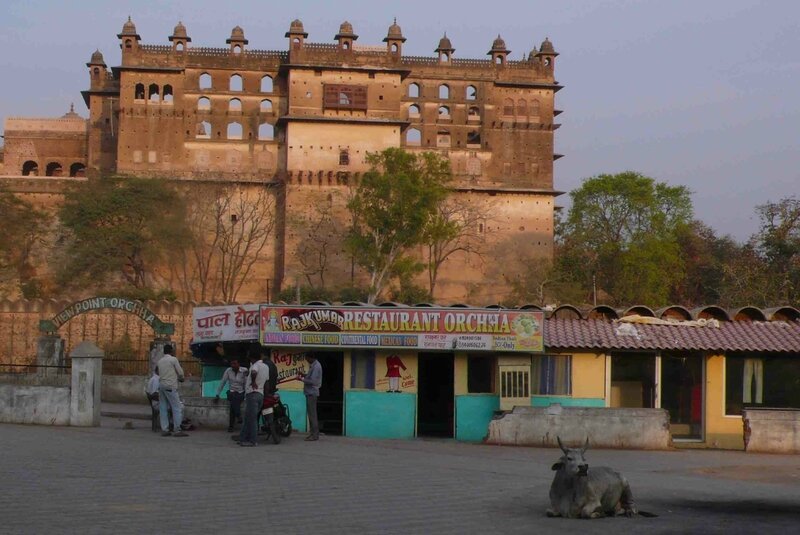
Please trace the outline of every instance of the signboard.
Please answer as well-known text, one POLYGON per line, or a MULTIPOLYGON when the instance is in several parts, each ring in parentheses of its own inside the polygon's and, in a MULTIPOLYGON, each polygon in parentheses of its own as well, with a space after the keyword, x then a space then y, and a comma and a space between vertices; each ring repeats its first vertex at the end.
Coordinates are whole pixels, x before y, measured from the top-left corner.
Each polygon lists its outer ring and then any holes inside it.
POLYGON ((269 346, 290 346, 333 348, 375 348, 482 352, 543 352, 543 316, 542 311, 471 309, 332 307, 299 307, 272 305, 262 305, 260 309, 260 343, 269 346))
POLYGON ((138 317, 152 328, 157 335, 174 335, 174 324, 161 321, 158 317, 141 302, 122 297, 91 297, 73 303, 59 313, 51 320, 40 320, 40 331, 48 333, 54 333, 63 325, 78 315, 105 309, 117 310, 132 314, 138 317))
POLYGON ((257 340, 259 333, 259 304, 247 304, 245 305, 233 305, 209 307, 198 307, 193 309, 193 342, 238 341, 257 340))

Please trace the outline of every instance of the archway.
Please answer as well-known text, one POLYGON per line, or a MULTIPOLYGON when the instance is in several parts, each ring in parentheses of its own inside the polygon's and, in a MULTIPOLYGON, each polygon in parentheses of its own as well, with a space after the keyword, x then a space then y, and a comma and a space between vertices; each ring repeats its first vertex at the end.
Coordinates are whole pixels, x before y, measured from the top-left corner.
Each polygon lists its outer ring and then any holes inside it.
POLYGON ((38 163, 34 161, 29 160, 24 163, 22 167, 22 176, 38 176, 39 172, 38 163))

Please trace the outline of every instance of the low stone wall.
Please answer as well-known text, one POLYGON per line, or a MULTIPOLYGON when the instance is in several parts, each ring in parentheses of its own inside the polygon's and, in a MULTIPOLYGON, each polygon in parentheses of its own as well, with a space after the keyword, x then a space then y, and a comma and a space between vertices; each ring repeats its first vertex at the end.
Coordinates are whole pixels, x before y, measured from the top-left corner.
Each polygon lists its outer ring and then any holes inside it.
POLYGON ((546 408, 516 407, 512 411, 490 421, 487 444, 547 447, 557 447, 557 436, 567 445, 583 444, 588 436, 591 447, 606 448, 655 449, 667 449, 671 447, 671 436, 669 432, 669 415, 665 409, 594 408, 565 407, 555 404, 546 408))
POLYGON ((49 425, 70 425, 70 388, 65 386, 26 386, 7 384, 0 384, 0 423, 7 423, 49 425))
POLYGON ((800 453, 800 410, 786 409, 744 409, 743 414, 745 451, 763 453, 788 453, 795 454, 800 453))
MULTIPOLYGON (((226 429, 229 422, 229 404, 227 399, 221 399, 215 403, 214 398, 192 397, 181 397, 184 404, 184 417, 189 418, 194 425, 198 427, 211 428, 221 428, 226 429)), ((244 413, 244 407, 242 407, 242 416, 244 413)))

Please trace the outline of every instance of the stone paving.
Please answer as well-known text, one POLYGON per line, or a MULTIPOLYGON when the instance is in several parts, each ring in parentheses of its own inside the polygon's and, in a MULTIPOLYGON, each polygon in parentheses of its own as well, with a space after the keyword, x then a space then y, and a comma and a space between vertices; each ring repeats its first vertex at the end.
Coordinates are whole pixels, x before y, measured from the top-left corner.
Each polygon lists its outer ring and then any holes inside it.
POLYGON ((559 450, 485 446, 439 440, 379 441, 323 436, 319 442, 303 442, 303 435, 294 435, 279 445, 239 448, 221 431, 196 431, 187 438, 164 438, 150 431, 148 421, 104 418, 102 428, 63 428, 35 426, 0 425, 0 533, 155 533, 159 532, 374 533, 677 533, 795 532, 800 524, 800 456, 756 455, 739 452, 677 450, 666 452, 588 450, 589 465, 610 465, 622 470, 630 481, 639 508, 660 516, 653 518, 612 518, 587 521, 545 518, 552 465, 559 450), (124 421, 133 421, 133 430, 123 430, 124 421))

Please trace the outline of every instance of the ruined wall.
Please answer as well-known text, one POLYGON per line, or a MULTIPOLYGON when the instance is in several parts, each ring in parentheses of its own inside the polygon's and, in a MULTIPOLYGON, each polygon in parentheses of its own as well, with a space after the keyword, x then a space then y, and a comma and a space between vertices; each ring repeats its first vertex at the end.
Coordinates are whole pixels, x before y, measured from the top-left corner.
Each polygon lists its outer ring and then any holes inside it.
POLYGON ((53 176, 58 177, 83 176, 86 164, 87 142, 87 122, 80 117, 70 118, 47 119, 37 118, 7 118, 4 125, 5 147, 5 174, 12 175, 53 176))

